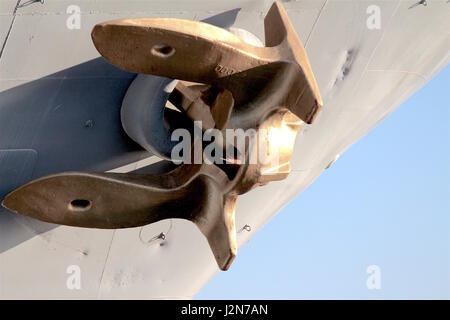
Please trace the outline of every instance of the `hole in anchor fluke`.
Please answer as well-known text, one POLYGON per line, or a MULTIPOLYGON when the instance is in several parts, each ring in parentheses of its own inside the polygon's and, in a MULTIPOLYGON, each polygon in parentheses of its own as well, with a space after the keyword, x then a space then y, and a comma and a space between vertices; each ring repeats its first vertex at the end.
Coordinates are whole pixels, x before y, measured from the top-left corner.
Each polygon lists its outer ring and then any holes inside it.
POLYGON ((167 58, 171 56, 175 53, 175 48, 165 44, 157 44, 152 47, 151 51, 153 55, 164 58, 167 58))
POLYGON ((82 199, 73 199, 69 204, 69 209, 73 211, 87 211, 91 206, 91 202, 90 200, 82 199))

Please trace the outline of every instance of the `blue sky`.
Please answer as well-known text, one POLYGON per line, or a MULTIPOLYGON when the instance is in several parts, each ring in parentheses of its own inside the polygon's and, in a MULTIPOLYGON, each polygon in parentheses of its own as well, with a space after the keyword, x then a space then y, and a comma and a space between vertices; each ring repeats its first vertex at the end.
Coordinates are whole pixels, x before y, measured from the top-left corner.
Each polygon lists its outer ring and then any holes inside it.
POLYGON ((329 298, 333 299, 360 298, 365 299, 394 298, 450 298, 450 65, 406 101, 388 118, 349 149, 304 192, 287 205, 277 216, 265 225, 239 253, 229 272, 219 272, 196 297, 199 299, 300 299, 329 298), (367 275, 366 270, 369 265, 377 265, 380 269, 381 289, 369 290, 366 285, 367 275))

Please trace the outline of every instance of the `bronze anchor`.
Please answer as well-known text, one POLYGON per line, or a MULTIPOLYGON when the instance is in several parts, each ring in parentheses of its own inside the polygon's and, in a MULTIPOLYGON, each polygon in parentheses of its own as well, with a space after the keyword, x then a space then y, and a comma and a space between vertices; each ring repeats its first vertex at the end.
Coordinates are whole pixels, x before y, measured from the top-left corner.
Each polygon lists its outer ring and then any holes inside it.
MULTIPOLYGON (((188 120, 202 120, 206 128, 273 130, 278 133, 268 144, 279 151, 279 163, 275 166, 259 162, 255 164, 227 162, 223 165, 211 164, 182 164, 170 172, 156 175, 144 174, 94 173, 72 172, 56 174, 41 178, 24 185, 7 195, 2 204, 12 211, 51 223, 90 228, 125 228, 141 226, 161 220, 173 218, 187 219, 194 222, 207 239, 219 267, 227 271, 237 253, 234 211, 238 195, 247 192, 254 187, 275 180, 285 179, 290 170, 290 159, 296 136, 302 122, 312 123, 320 110, 322 102, 306 53, 284 9, 279 2, 274 2, 265 19, 265 47, 253 47, 225 30, 200 22, 168 18, 129 19, 106 22, 96 25, 92 32, 92 38, 97 49, 106 60, 118 67, 133 72, 160 76, 203 84, 194 86, 180 81, 169 98, 188 120)), ((168 157, 167 150, 155 144, 154 137, 144 136, 139 142, 143 147, 164 158, 168 157)), ((245 150, 244 159, 248 160, 257 150, 257 145, 245 150)), ((224 141, 224 147, 233 146, 233 141, 224 141)))

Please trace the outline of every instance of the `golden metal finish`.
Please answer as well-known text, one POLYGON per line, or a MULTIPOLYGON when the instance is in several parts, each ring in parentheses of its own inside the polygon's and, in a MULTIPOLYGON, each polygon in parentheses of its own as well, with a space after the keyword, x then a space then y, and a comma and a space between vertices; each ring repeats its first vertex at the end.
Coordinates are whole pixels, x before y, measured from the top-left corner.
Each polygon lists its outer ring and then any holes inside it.
MULTIPOLYGON (((152 19, 129 19, 102 23, 94 27, 92 38, 97 49, 108 62, 129 71, 168 77, 201 84, 178 83, 169 100, 192 121, 201 120, 205 129, 245 129, 266 130, 270 133, 266 146, 270 154, 279 156, 276 163, 258 161, 254 163, 248 160, 259 152, 260 144, 249 145, 244 154, 244 162, 239 162, 229 158, 226 164, 182 164, 171 172, 158 175, 95 173, 63 173, 45 177, 31 182, 10 193, 4 200, 3 205, 13 211, 52 223, 91 228, 125 228, 141 226, 164 219, 175 218, 187 219, 194 222, 207 239, 219 267, 223 270, 228 269, 237 252, 234 210, 238 196, 259 185, 286 178, 290 170, 290 160, 296 136, 302 122, 312 123, 323 104, 304 49, 280 2, 274 2, 265 19, 265 35, 266 47, 253 47, 227 31, 204 23, 170 18, 152 19)), ((225 140, 221 148, 234 147, 234 141, 225 140)))
MULTIPOLYGON (((199 83, 205 83, 228 89, 238 104, 244 106, 251 101, 255 106, 251 116, 259 119, 261 114, 274 105, 286 107, 306 123, 312 123, 322 104, 318 88, 304 49, 284 9, 279 2, 274 2, 265 19, 265 47, 255 47, 246 43, 236 36, 225 30, 205 23, 187 20, 167 18, 129 19, 105 22, 95 26, 92 32, 92 38, 97 49, 106 60, 124 70, 167 77, 199 83)), ((242 128, 243 119, 238 119, 240 123, 242 128)), ((245 127, 253 127, 253 124, 245 127)))

